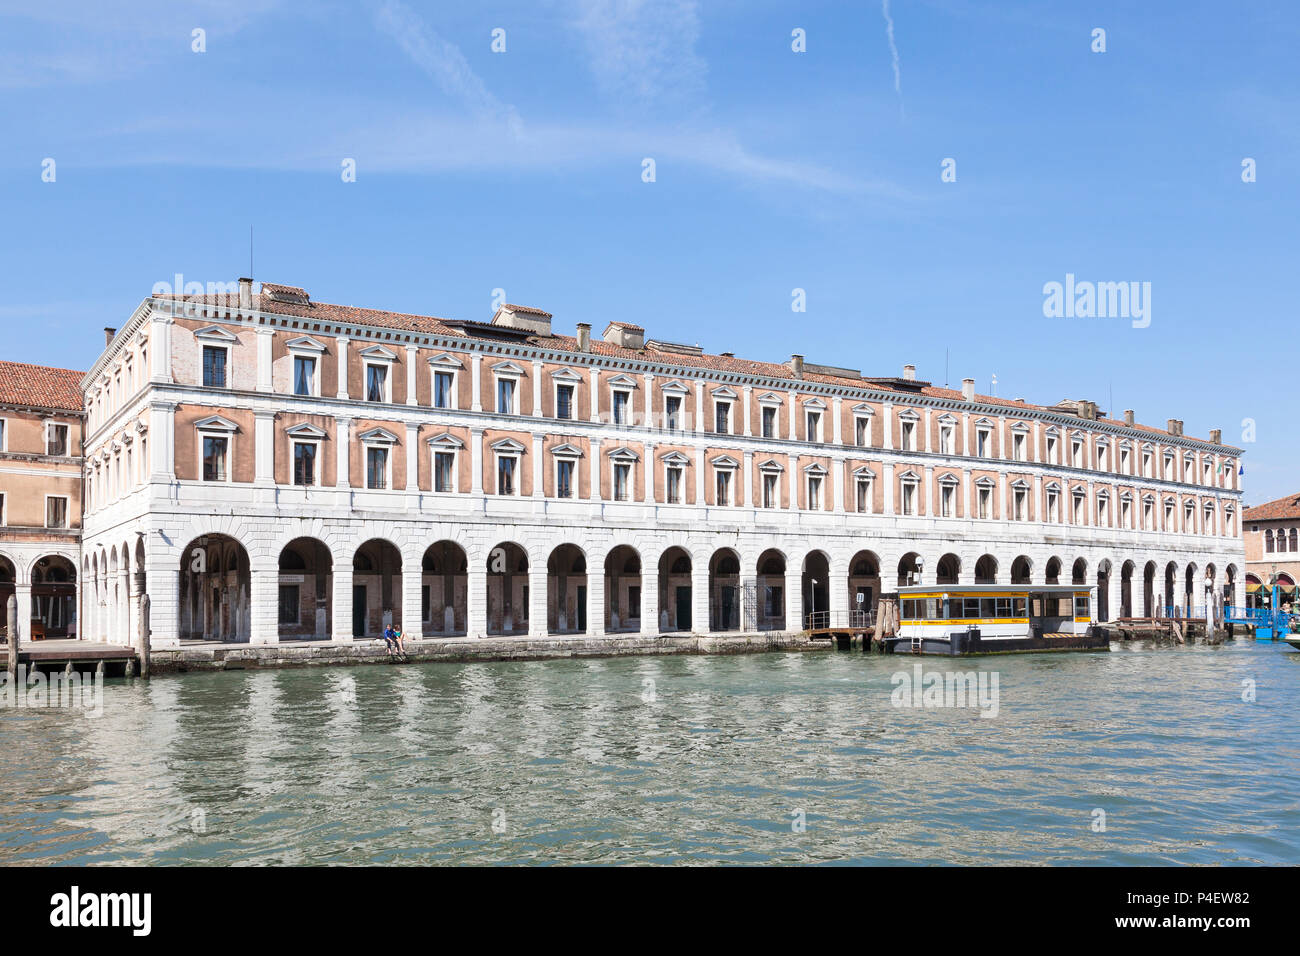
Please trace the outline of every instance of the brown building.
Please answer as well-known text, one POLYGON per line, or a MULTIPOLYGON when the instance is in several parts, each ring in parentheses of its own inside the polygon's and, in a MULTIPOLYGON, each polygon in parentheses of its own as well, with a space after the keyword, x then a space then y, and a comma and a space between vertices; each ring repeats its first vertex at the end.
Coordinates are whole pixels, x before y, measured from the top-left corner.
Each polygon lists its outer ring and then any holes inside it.
POLYGON ((1300 578, 1300 494, 1292 494, 1243 511, 1243 524, 1247 570, 1247 604, 1252 607, 1265 606, 1271 598, 1271 588, 1274 582, 1281 588, 1280 599, 1283 604, 1295 602, 1296 583, 1300 578))
POLYGON ((0 630, 7 635, 9 625, 8 604, 10 596, 16 597, 20 637, 66 637, 76 633, 77 577, 82 521, 82 450, 84 415, 80 372, 0 361, 0 630))

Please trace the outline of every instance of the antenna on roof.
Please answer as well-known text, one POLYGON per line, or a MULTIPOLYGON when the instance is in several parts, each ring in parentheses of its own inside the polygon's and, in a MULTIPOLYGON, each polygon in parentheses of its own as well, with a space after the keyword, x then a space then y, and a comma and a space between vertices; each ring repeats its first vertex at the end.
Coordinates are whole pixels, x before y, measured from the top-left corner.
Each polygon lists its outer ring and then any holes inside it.
POLYGON ((949 388, 949 349, 945 347, 945 380, 944 387, 949 388))
POLYGON ((254 275, 253 268, 253 228, 250 224, 249 255, 250 255, 249 278, 252 279, 254 275))

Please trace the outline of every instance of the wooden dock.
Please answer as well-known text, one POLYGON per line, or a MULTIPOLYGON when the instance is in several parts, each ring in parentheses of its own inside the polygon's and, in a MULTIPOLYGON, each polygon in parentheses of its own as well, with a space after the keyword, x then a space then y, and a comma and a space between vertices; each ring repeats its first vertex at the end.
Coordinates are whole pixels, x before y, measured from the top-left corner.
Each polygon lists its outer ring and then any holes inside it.
MULTIPOLYGON (((71 668, 76 670, 101 669, 125 672, 128 666, 135 667, 138 657, 136 649, 130 646, 71 639, 51 639, 53 640, 23 641, 19 648, 18 663, 26 665, 29 669, 38 669, 45 671, 71 668)), ((0 643, 0 667, 8 667, 8 647, 0 643)))

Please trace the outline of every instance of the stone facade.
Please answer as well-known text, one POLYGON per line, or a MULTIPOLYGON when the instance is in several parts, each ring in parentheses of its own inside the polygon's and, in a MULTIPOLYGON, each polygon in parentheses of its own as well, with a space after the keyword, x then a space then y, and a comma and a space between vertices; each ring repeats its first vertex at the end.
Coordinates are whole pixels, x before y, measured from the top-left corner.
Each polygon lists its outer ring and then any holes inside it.
POLYGON ((487 325, 313 303, 300 288, 243 283, 238 296, 145 299, 83 380, 88 418, 83 616, 88 636, 135 641, 140 596, 147 587, 158 647, 188 636, 266 644, 307 637, 349 641, 395 623, 427 636, 741 632, 804 627, 814 611, 832 620, 867 610, 901 582, 1081 582, 1098 588, 1098 617, 1141 616, 1171 604, 1186 612, 1243 587, 1238 448, 1183 435, 1180 421, 1161 429, 1103 417, 1089 401, 1042 406, 931 386, 908 369, 901 378, 875 378, 802 360, 764 364, 649 340, 637 327, 612 322, 602 338, 553 335, 548 313, 504 305, 487 325))

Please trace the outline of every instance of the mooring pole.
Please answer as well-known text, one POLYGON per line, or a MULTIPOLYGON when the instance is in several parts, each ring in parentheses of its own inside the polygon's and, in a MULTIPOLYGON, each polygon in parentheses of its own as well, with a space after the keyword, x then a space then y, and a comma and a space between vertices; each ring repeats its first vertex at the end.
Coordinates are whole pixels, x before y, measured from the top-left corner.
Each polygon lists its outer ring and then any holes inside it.
POLYGON ((17 681, 17 672, 19 651, 18 622, 18 614, 16 596, 11 594, 8 599, 6 607, 7 613, 7 670, 11 683, 17 681))
POLYGON ((141 678, 148 678, 150 673, 151 633, 150 621, 151 601, 147 592, 141 595, 140 606, 140 644, 139 651, 141 678))

